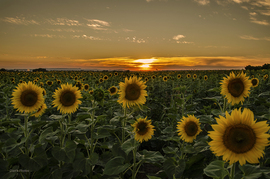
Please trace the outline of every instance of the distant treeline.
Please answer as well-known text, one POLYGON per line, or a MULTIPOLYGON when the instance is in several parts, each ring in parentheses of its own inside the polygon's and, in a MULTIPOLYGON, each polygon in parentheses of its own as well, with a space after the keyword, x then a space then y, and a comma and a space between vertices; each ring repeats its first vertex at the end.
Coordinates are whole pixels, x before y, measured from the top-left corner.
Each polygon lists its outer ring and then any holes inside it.
POLYGON ((270 64, 265 64, 261 66, 253 66, 249 65, 244 68, 247 70, 257 70, 266 69, 270 69, 270 64))

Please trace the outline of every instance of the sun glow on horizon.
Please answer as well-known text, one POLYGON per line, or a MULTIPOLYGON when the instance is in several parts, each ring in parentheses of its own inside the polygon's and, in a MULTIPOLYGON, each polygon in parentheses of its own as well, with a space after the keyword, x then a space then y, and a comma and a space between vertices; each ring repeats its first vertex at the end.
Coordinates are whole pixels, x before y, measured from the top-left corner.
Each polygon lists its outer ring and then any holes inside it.
POLYGON ((158 59, 137 59, 139 60, 134 60, 135 63, 141 63, 143 64, 137 67, 139 67, 143 70, 150 70, 151 68, 151 63, 152 63, 158 59))

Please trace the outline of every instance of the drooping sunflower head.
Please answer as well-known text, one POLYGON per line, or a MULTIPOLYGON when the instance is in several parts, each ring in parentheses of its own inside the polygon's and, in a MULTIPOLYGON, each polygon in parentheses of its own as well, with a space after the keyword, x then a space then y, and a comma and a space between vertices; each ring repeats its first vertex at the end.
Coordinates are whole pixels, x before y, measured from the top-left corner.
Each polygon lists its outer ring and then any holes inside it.
POLYGON ((257 87, 259 84, 259 79, 257 78, 253 78, 251 79, 252 87, 257 87))
POLYGON ((59 87, 56 91, 55 91, 53 96, 55 100, 52 102, 55 108, 56 107, 62 114, 71 113, 72 113, 76 111, 80 103, 82 102, 78 99, 82 98, 81 92, 79 91, 77 87, 67 83, 68 84, 62 84, 60 89, 59 87))
POLYGON ((42 115, 45 111, 47 108, 47 106, 44 102, 43 105, 37 110, 38 111, 33 114, 30 116, 38 117, 42 115))
POLYGON ((119 85, 120 88, 118 93, 120 94, 118 101, 121 105, 122 103, 124 108, 128 107, 128 108, 133 106, 136 105, 141 105, 145 103, 146 101, 145 95, 146 97, 147 95, 147 91, 144 89, 147 87, 143 81, 142 82, 141 77, 139 78, 137 78, 137 76, 132 77, 134 78, 125 78, 125 82, 120 82, 119 85))
POLYGON ((208 80, 208 76, 206 74, 204 77, 205 82, 206 81, 208 80))
POLYGON ((250 163, 259 163, 259 158, 263 157, 265 147, 269 145, 268 139, 270 135, 266 134, 270 128, 267 123, 267 121, 256 122, 254 119, 254 115, 252 111, 245 108, 241 113, 241 109, 234 109, 230 115, 226 111, 226 118, 219 116, 219 118, 216 118, 217 124, 211 125, 214 130, 209 132, 209 136, 213 139, 209 142, 210 148, 216 156, 223 156, 223 161, 229 161, 230 165, 238 161, 239 161, 240 165, 245 165, 246 161, 250 163))
POLYGON ((151 139, 154 134, 154 132, 155 130, 153 125, 151 125, 151 120, 147 120, 147 116, 146 118, 141 118, 137 119, 137 120, 134 124, 130 125, 134 128, 133 132, 135 133, 135 140, 139 141, 141 143, 144 141, 149 141, 147 140, 151 139))
POLYGON ((44 102, 44 100, 42 92, 43 92, 42 88, 39 87, 31 82, 27 82, 29 83, 23 83, 19 84, 12 94, 12 103, 17 110, 22 113, 24 112, 26 113, 30 113, 34 112, 40 108, 40 107, 44 102))
POLYGON ((198 118, 197 118, 193 115, 188 115, 187 117, 183 117, 183 119, 179 122, 178 123, 177 127, 178 131, 178 135, 182 136, 180 138, 186 142, 192 143, 195 138, 196 140, 196 136, 202 131, 200 127, 200 123, 198 118))
POLYGON ((101 89, 95 89, 93 93, 94 99, 94 100, 99 102, 103 100, 104 98, 104 91, 101 89))
POLYGON ((118 92, 118 88, 115 87, 115 86, 111 86, 113 87, 110 87, 108 91, 109 91, 110 95, 114 95, 118 92))
POLYGON ((221 94, 224 95, 225 95, 225 97, 228 101, 228 102, 232 104, 232 105, 237 104, 244 101, 244 97, 248 97, 250 92, 249 92, 251 85, 252 87, 251 80, 250 81, 242 71, 242 73, 237 75, 237 77, 232 71, 229 76, 227 78, 223 77, 223 79, 221 83, 221 94))

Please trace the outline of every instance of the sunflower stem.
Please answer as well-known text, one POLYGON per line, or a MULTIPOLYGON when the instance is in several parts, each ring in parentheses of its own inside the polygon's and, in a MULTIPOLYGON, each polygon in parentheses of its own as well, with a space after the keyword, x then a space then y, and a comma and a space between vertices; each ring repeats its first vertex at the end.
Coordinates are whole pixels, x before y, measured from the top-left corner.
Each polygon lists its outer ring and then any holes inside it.
MULTIPOLYGON (((136 174, 137 174, 136 170, 137 166, 136 159, 137 148, 136 146, 133 150, 133 166, 132 175, 132 179, 136 179, 136 174)), ((134 139, 134 144, 135 146, 135 142, 136 142, 134 139)))
POLYGON ((29 115, 27 115, 26 117, 25 115, 24 122, 24 134, 26 139, 25 144, 25 152, 28 156, 29 155, 28 144, 28 123, 29 115))
POLYGON ((234 179, 235 172, 235 168, 236 164, 234 162, 233 165, 230 171, 230 179, 234 179))
POLYGON ((127 110, 125 106, 124 108, 124 118, 122 122, 122 145, 124 143, 125 137, 125 131, 124 126, 125 128, 126 124, 127 110))

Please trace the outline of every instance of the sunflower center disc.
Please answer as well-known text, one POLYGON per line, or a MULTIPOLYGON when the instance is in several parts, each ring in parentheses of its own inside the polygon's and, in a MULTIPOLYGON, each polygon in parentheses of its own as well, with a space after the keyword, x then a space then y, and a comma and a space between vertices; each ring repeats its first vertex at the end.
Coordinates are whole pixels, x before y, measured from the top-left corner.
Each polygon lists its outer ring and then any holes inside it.
POLYGON ((140 91, 140 87, 136 84, 130 84, 126 87, 125 94, 126 92, 125 98, 128 100, 137 100, 140 96, 141 92, 140 91))
POLYGON ((38 99, 38 96, 36 92, 31 90, 25 90, 27 91, 23 91, 21 95, 21 102, 24 106, 28 106, 29 107, 35 105, 38 99))
POLYGON ((147 124, 143 122, 139 122, 137 126, 137 133, 140 135, 145 135, 147 133, 148 129, 147 124))
POLYGON ((244 84, 241 79, 234 79, 230 81, 228 85, 228 90, 231 95, 235 97, 237 97, 241 96, 242 92, 243 94, 244 88, 244 84))
POLYGON ((189 136, 193 136, 197 133, 198 129, 198 127, 196 123, 192 121, 188 121, 190 122, 187 122, 184 128, 187 135, 189 136))
POLYGON ((257 80, 256 79, 252 79, 252 81, 251 81, 253 86, 257 85, 257 80))
POLYGON ((115 93, 116 89, 115 88, 111 88, 110 91, 111 93, 115 93))
POLYGON ((76 99, 76 97, 74 93, 70 91, 65 91, 67 92, 63 92, 60 97, 60 101, 63 106, 71 106, 75 103, 76 99))
POLYGON ((252 149, 255 144, 256 140, 256 137, 254 132, 253 129, 246 125, 242 124, 236 124, 238 125, 231 126, 227 128, 224 134, 223 139, 224 144, 227 148, 235 153, 244 153, 252 149))

